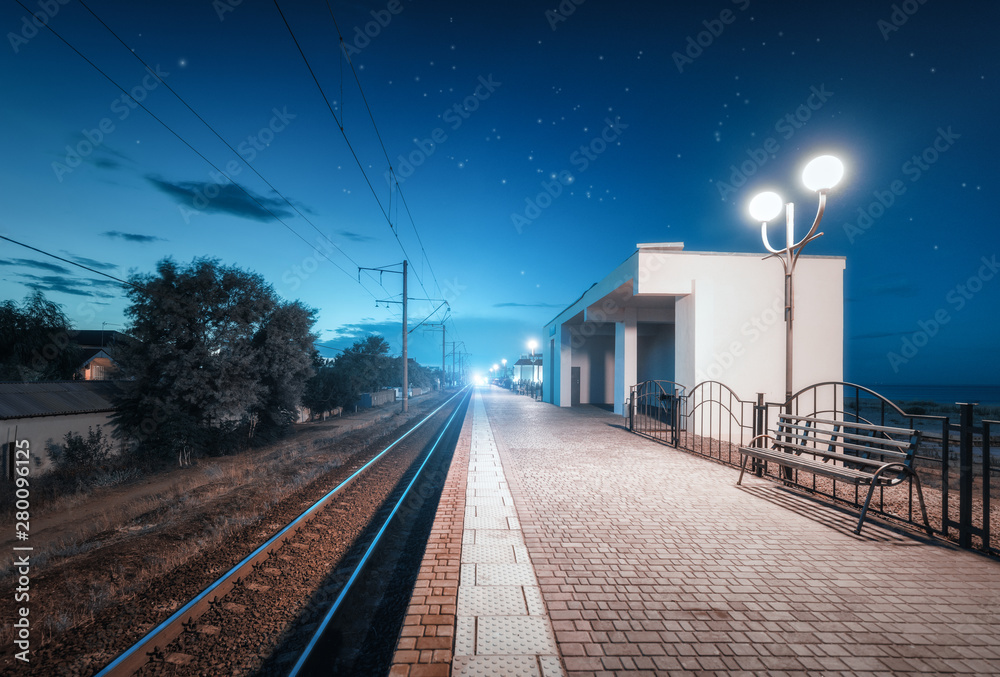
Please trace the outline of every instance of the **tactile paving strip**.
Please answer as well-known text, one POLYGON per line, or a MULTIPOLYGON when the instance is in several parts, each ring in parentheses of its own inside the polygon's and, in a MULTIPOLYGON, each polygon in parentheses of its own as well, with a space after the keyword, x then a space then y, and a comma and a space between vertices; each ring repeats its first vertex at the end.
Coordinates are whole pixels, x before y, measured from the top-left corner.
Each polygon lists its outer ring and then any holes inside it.
POLYGON ((476 651, 477 655, 490 654, 506 655, 543 654, 554 655, 558 652, 547 618, 535 616, 479 616, 477 620, 476 633, 476 651))
POLYGON ((513 506, 489 506, 467 505, 466 510, 466 516, 483 517, 516 517, 516 513, 513 506))
POLYGON ((544 602, 539 587, 531 586, 522 586, 522 590, 526 601, 529 615, 536 616, 544 616, 546 613, 544 602))
POLYGON ((458 616, 456 620, 455 648, 454 650, 456 656, 475 654, 476 617, 470 616, 458 616))
POLYGON ((452 677, 546 677, 539 669, 538 661, 535 656, 457 656, 452 665, 452 677))
POLYGON ((465 517, 465 529, 506 529, 510 528, 509 520, 516 519, 499 516, 497 517, 465 517))
POLYGON ((524 564, 503 564, 481 563, 476 565, 476 586, 511 586, 533 586, 537 584, 532 565, 528 563, 524 564))
POLYGON ((477 395, 474 401, 472 447, 468 475, 458 598, 452 675, 495 675, 505 677, 562 677, 564 673, 559 660, 551 626, 522 534, 514 503, 481 398, 477 395))
POLYGON ((529 615, 522 586, 501 587, 497 586, 484 587, 472 586, 462 586, 459 590, 457 609, 457 616, 472 616, 529 615))
POLYGON ((517 563, 514 546, 510 545, 488 544, 473 544, 462 547, 462 562, 489 563, 500 563, 513 564, 517 563))
POLYGON ((495 530, 487 529, 479 529, 477 530, 466 530, 466 532, 474 531, 475 537, 474 543, 479 544, 503 544, 518 545, 523 542, 521 535, 508 529, 499 529, 495 530))
POLYGON ((511 505, 510 501, 501 496, 472 496, 466 498, 466 506, 500 506, 511 505))

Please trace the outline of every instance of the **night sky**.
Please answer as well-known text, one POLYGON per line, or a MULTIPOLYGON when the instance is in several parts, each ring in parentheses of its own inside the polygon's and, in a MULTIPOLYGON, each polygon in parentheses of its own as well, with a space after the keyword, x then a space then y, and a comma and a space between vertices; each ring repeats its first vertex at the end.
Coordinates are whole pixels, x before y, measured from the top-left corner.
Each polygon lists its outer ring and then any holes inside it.
MULTIPOLYGON (((767 187, 796 203, 799 235, 805 234, 817 200, 800 182, 801 167, 816 154, 836 153, 847 167, 843 184, 831 193, 822 236, 805 253, 846 256, 846 379, 864 384, 1000 384, 1000 231, 987 203, 997 177, 999 4, 992 2, 771 2, 743 0, 680 3, 383 1, 346 3, 296 0, 264 1, 86 1, 24 2, 77 50, 30 22, 30 14, 14 0, 0 5, 3 161, 0 165, 0 234, 120 278, 149 271, 166 255, 184 264, 204 255, 259 273, 283 296, 319 309, 317 328, 325 345, 346 346, 370 331, 382 332, 398 352, 400 305, 375 302, 400 299, 400 276, 357 271, 411 260, 410 297, 449 300, 448 339, 462 342, 480 371, 505 357, 512 363, 549 320, 646 242, 683 241, 687 250, 762 253, 759 228, 745 212, 750 197, 767 187), (321 93, 283 19, 289 24, 325 95, 321 93), (86 59, 150 110, 139 108, 86 59), (342 57, 335 20, 354 65, 342 57), (402 193, 385 178, 391 162, 402 193), (136 57, 158 72, 181 102, 136 57)), ((19 300, 36 287, 60 304, 77 327, 123 329, 125 298, 116 282, 0 240, 0 296, 19 300)), ((426 365, 440 362, 440 332, 413 331, 410 354, 426 365)), ((439 301, 414 301, 410 326, 432 313, 439 301)))

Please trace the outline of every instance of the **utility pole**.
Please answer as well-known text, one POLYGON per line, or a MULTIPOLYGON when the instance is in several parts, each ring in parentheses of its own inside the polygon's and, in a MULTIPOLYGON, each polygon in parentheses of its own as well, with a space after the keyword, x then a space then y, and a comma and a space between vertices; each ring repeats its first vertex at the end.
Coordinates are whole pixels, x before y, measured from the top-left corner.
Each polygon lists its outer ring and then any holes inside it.
POLYGON ((402 412, 406 413, 408 409, 408 366, 407 343, 408 334, 407 317, 408 294, 407 281, 408 261, 404 259, 402 263, 402 271, 392 270, 387 267, 374 268, 358 267, 360 283, 360 272, 364 270, 377 271, 381 273, 388 273, 403 274, 403 284, 402 301, 384 300, 377 300, 376 303, 402 303, 402 412))
POLYGON ((402 309, 402 412, 407 414, 408 408, 408 320, 407 316, 408 304, 408 262, 405 258, 403 262, 402 309))
POLYGON ((390 299, 376 300, 376 306, 380 303, 402 303, 402 412, 406 413, 408 409, 408 335, 420 326, 443 306, 448 305, 446 300, 436 299, 412 299, 408 297, 408 260, 403 259, 402 270, 392 270, 387 267, 373 268, 358 267, 359 279, 361 270, 377 271, 381 273, 391 273, 402 274, 403 279, 402 290, 402 301, 395 301, 390 299), (432 312, 430 316, 419 323, 411 330, 408 326, 408 300, 435 302, 440 301, 441 305, 432 312))

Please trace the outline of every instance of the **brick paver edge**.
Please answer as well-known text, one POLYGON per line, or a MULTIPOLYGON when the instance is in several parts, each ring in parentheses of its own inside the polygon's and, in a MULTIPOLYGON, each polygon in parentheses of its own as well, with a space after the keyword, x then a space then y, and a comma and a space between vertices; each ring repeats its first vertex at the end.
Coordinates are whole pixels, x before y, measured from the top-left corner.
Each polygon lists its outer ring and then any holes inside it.
MULTIPOLYGON (((502 465, 509 490, 512 496, 525 544, 528 548, 530 561, 535 562, 528 544, 531 539, 535 537, 535 530, 536 522, 533 515, 529 517, 525 513, 526 508, 531 502, 521 486, 519 476, 515 469, 514 463, 502 434, 501 429, 490 412, 487 398, 483 398, 483 403, 502 465), (527 524, 529 529, 525 530, 527 524)), ((551 614, 551 600, 546 598, 545 590, 541 587, 541 592, 547 612, 551 614)), ((565 675, 568 671, 565 659, 560 650, 558 657, 565 675)), ((546 403, 536 401, 537 406, 553 406, 546 403)), ((524 397, 515 394, 511 391, 506 391, 515 397, 524 397)), ((548 617, 550 625, 552 620, 550 614, 548 617)), ((560 644, 556 642, 557 650, 560 644)))
POLYGON ((473 407, 469 405, 462 427, 458 443, 452 458, 423 558, 392 661, 389 677, 446 677, 450 675, 454 646, 455 619, 461 564, 467 481, 472 439, 473 407))

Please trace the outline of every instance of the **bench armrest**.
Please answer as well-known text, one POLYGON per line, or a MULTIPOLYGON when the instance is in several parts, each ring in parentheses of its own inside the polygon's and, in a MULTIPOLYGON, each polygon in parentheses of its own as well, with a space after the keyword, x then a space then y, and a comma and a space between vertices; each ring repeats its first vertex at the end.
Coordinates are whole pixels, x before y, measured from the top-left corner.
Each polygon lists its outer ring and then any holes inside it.
POLYGON ((873 486, 880 478, 880 475, 885 471, 894 467, 909 475, 916 475, 912 468, 904 463, 896 461, 898 462, 889 462, 882 465, 872 474, 872 482, 873 486))
POLYGON ((752 448, 755 442, 760 439, 770 439, 774 445, 771 446, 777 445, 778 441, 772 435, 768 434, 762 434, 754 437, 750 441, 744 448, 752 448))

